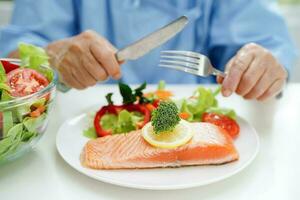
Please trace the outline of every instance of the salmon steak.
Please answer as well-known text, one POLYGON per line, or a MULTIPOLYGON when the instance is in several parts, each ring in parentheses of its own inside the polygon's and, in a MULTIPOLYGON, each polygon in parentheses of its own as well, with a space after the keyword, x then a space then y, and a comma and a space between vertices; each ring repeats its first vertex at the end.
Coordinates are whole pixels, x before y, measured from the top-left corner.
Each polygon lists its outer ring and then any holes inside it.
POLYGON ((238 160, 239 156, 232 139, 224 130, 210 123, 192 123, 191 125, 194 131, 194 136, 188 143, 173 149, 166 149, 154 147, 145 141, 141 134, 141 130, 133 131, 129 133, 107 136, 88 141, 84 147, 81 156, 81 162, 83 166, 94 169, 128 169, 172 167, 190 166, 199 165, 218 165, 238 160))

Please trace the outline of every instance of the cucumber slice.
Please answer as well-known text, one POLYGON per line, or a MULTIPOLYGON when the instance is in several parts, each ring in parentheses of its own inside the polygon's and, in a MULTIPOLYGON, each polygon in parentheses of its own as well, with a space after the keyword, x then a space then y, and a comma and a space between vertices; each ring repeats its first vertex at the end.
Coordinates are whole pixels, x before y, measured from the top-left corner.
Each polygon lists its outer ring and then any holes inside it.
POLYGON ((37 107, 45 105, 46 101, 46 98, 41 98, 37 100, 32 104, 34 107, 37 107))
POLYGON ((38 132, 38 128, 40 128, 43 124, 46 118, 46 114, 45 113, 40 116, 36 118, 29 117, 25 119, 24 119, 23 123, 25 127, 29 132, 34 132, 32 133, 38 132))
POLYGON ((4 137, 8 134, 9 130, 13 127, 14 123, 13 125, 13 119, 12 112, 10 111, 7 111, 3 112, 3 137, 4 137))
POLYGON ((22 106, 19 106, 16 110, 15 114, 19 122, 22 122, 25 116, 26 116, 31 112, 30 105, 26 105, 22 106))

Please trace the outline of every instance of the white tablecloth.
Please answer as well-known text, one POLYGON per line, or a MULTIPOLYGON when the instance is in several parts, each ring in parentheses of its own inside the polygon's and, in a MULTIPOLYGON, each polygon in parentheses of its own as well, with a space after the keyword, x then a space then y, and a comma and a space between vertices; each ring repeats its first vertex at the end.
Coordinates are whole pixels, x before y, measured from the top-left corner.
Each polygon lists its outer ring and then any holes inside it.
MULTIPOLYGON (((69 166, 58 154, 55 145, 55 138, 58 128, 66 119, 86 111, 92 106, 104 104, 104 95, 109 91, 118 91, 115 86, 99 86, 83 91, 71 91, 66 94, 58 93, 56 103, 48 129, 44 136, 32 152, 17 160, 0 167, 0 200, 20 200, 25 199, 36 200, 60 200, 105 199, 142 200, 169 199, 173 200, 188 199, 222 200, 227 199, 234 200, 238 199, 247 200, 265 200, 269 199, 276 200, 295 200, 300 198, 300 191, 299 187, 300 171, 300 84, 291 84, 287 88, 282 99, 260 103, 253 101, 246 101, 237 96, 226 98, 220 97, 220 104, 229 107, 235 108, 238 114, 250 122, 258 131, 261 141, 261 146, 259 154, 252 164, 240 173, 223 181, 206 186, 188 189, 172 191, 154 191, 130 189, 99 182, 79 173, 69 166)), ((184 96, 190 95, 196 85, 169 85, 168 88, 184 96)))

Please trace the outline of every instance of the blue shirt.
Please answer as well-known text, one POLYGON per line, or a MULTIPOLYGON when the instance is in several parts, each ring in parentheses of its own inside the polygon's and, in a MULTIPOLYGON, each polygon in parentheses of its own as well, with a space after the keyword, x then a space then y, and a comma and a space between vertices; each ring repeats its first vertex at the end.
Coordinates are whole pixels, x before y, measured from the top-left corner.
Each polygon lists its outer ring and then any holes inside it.
POLYGON ((92 29, 108 39, 116 48, 121 48, 131 43, 182 15, 188 15, 190 22, 182 32, 166 43, 138 60, 126 62, 122 67, 123 81, 130 83, 139 83, 143 81, 150 83, 155 83, 162 79, 170 83, 203 83, 214 82, 214 77, 202 78, 177 71, 158 67, 160 50, 189 50, 203 53, 209 56, 214 66, 223 70, 226 63, 244 44, 251 42, 258 43, 271 51, 286 68, 290 68, 295 57, 295 49, 288 34, 284 20, 277 12, 276 3, 263 0, 148 0, 29 0, 16 0, 14 11, 11 23, 0 31, 0 58, 17 48, 17 44, 21 41, 38 45, 44 46, 53 41, 76 35, 87 29, 92 29))

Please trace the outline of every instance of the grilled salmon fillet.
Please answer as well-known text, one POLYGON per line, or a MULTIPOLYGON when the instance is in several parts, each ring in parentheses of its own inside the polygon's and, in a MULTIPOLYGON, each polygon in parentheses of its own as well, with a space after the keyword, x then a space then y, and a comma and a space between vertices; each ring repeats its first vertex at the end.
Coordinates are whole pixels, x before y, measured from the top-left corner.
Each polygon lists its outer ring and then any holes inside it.
POLYGON ((83 166, 95 169, 123 169, 144 168, 175 167, 197 165, 211 165, 227 163, 238 159, 239 156, 231 138, 224 130, 212 124, 206 123, 193 123, 192 125, 195 133, 192 139, 185 145, 172 149, 164 149, 153 147, 144 140, 141 134, 141 130, 134 131, 127 134, 122 134, 103 137, 91 140, 85 145, 81 155, 81 161, 83 166))

